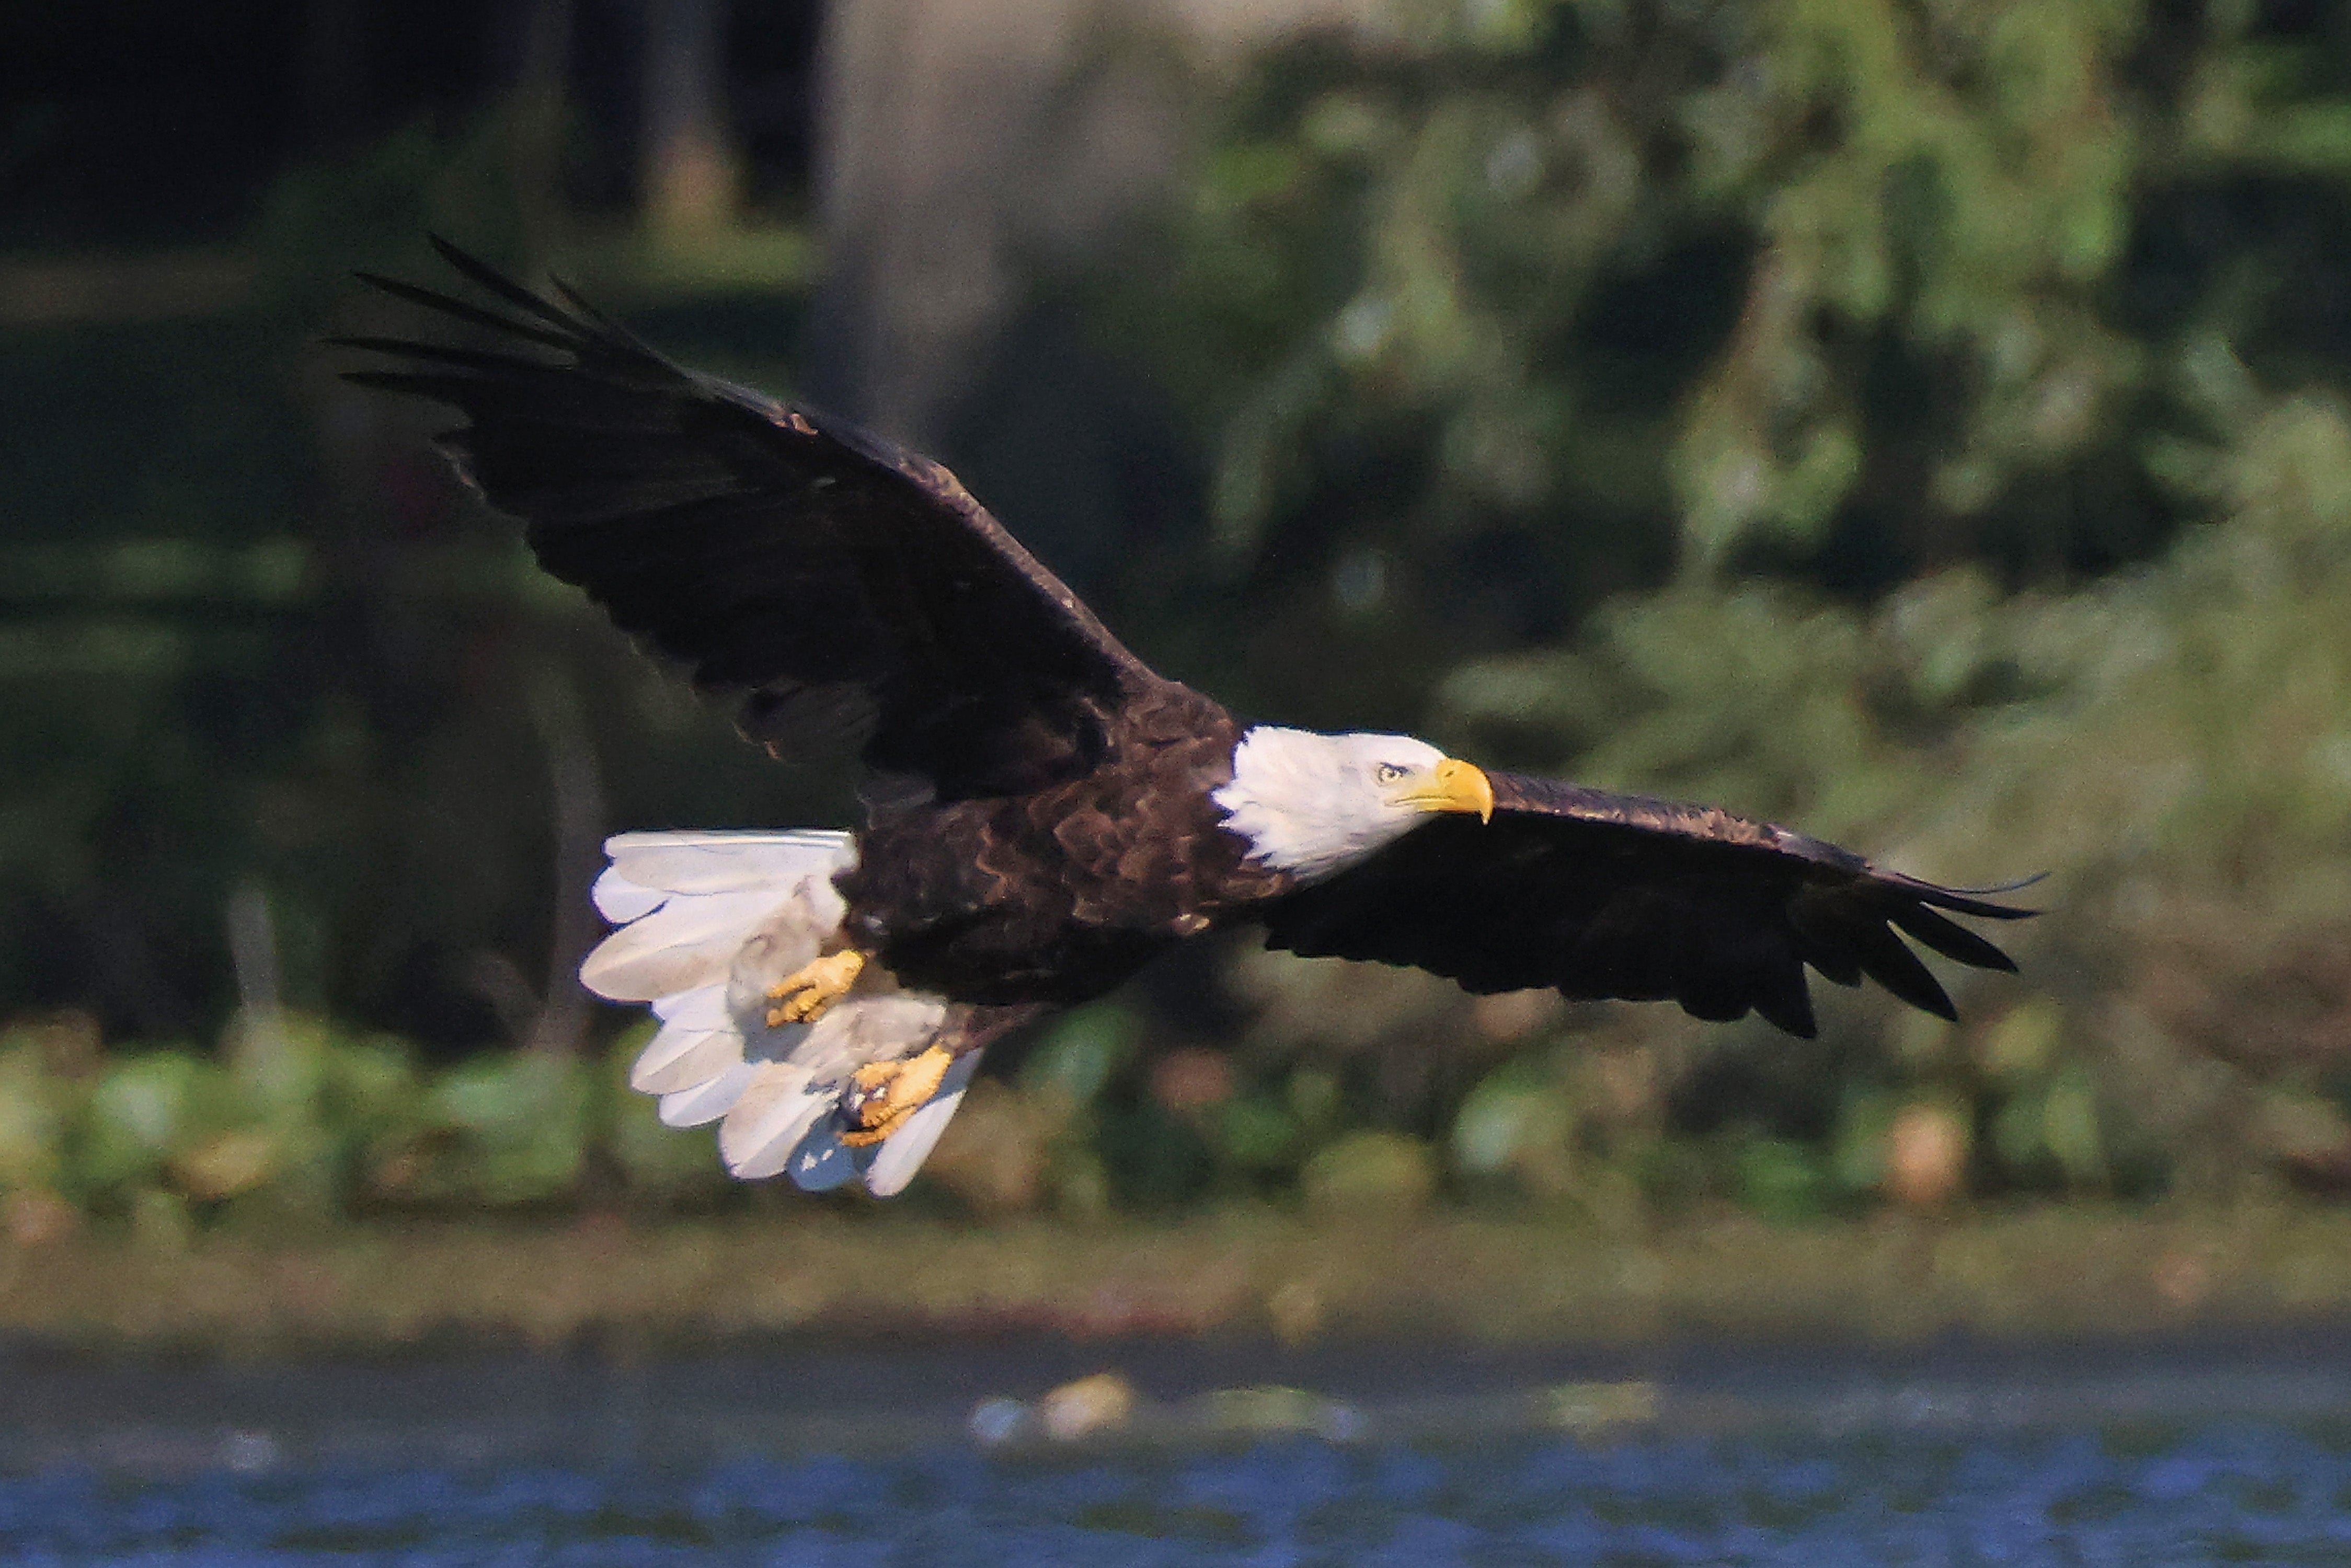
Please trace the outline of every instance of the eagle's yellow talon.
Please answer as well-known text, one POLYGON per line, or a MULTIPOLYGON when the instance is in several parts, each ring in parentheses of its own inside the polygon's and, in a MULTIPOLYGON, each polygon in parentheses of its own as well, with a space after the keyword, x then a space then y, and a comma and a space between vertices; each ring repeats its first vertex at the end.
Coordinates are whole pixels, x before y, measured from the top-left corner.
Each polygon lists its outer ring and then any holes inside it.
POLYGON ((778 1005, 769 1008, 765 1015, 768 1028, 813 1021, 852 988, 868 960, 863 954, 850 948, 812 961, 768 989, 766 996, 778 1005))
POLYGON ((950 1051, 935 1044, 914 1057, 900 1061, 870 1062, 855 1071, 841 1098, 842 1115, 852 1127, 840 1134, 843 1145, 862 1148, 883 1141, 935 1093, 954 1059, 950 1051))

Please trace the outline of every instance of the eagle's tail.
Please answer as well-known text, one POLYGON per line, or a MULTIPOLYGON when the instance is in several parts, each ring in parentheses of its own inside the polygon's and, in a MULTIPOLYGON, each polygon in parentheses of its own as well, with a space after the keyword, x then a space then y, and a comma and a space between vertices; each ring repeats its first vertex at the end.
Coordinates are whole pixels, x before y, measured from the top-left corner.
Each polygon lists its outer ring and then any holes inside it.
POLYGON ((771 1023, 770 989, 836 944, 845 910, 832 877, 856 862, 855 841, 844 831, 802 831, 785 832, 637 832, 607 840, 610 864, 593 888, 598 910, 619 927, 582 962, 581 983, 609 999, 649 1002, 663 1026, 632 1069, 632 1087, 661 1097, 661 1120, 677 1128, 719 1122, 718 1147, 730 1172, 747 1180, 789 1172, 800 1187, 822 1190, 859 1177, 877 1196, 896 1193, 910 1180, 953 1115, 979 1058, 976 1050, 956 1057, 932 1096, 876 1145, 852 1149, 842 1143, 836 1109, 852 1073, 869 1062, 901 1061, 925 1050, 949 1021, 945 1000, 900 990, 852 990, 811 1022, 771 1023))

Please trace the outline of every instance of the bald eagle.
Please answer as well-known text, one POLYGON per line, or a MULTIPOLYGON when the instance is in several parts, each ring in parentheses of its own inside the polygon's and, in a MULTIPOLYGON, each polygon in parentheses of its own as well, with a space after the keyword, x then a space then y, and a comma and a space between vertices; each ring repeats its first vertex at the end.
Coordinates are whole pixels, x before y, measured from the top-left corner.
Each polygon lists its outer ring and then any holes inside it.
POLYGON ((1884 871, 1836 845, 1725 812, 1482 769, 1416 738, 1253 725, 1135 658, 943 467, 840 421, 678 366, 560 286, 545 298, 437 239, 439 253, 499 308, 367 274, 368 284, 495 339, 495 348, 364 336, 334 341, 393 361, 350 380, 453 406, 467 422, 438 441, 492 507, 518 517, 539 562, 709 691, 736 698, 745 732, 777 754, 849 712, 860 722, 869 815, 861 831, 626 832, 611 839, 593 900, 616 930, 583 962, 581 981, 605 998, 650 1004, 661 1025, 631 1078, 677 1127, 717 1123, 720 1153, 734 1175, 897 1192, 936 1143, 988 1044, 1050 1009, 1103 994, 1176 944, 1221 926, 1259 925, 1273 948, 1426 968, 1479 994, 1545 987, 1574 998, 1671 999, 1705 1020, 1758 1015, 1797 1037, 1815 1032, 1805 967, 1844 987, 1869 977, 1916 1008, 1954 1019, 1949 995, 1898 933, 1961 965, 2012 971, 2001 949, 1946 916, 2011 921, 2029 911, 1884 871))

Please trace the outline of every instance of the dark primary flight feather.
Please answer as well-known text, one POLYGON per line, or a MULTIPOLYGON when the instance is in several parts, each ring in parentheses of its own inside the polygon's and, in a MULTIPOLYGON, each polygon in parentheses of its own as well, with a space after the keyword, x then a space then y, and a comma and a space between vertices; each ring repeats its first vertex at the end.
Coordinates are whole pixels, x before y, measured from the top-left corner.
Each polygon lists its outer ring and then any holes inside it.
POLYGON ((1677 1001, 1698 1018, 1729 1021, 1753 1010, 1786 1031, 1809 1038, 1816 1029, 1803 970, 1808 966, 1842 986, 1872 977, 1901 999, 1949 1019, 1957 1016, 1947 993, 1895 930, 1963 965, 2009 971, 2015 966, 1999 948, 1936 912, 2008 921, 2032 912, 1877 870, 1861 857, 1815 839, 1720 811, 1493 772, 1497 810, 1489 824, 1464 815, 1432 820, 1361 865, 1276 901, 1267 914, 1269 945, 1302 953, 1419 967, 1455 979, 1475 993, 1552 987, 1574 998, 1677 1001))
POLYGON ((1081 774, 1102 750, 1104 718, 1154 677, 943 468, 852 426, 681 368, 563 290, 569 308, 546 301, 437 238, 441 255, 507 308, 492 311, 393 279, 366 277, 377 287, 494 337, 497 350, 376 337, 337 340, 404 361, 400 369, 349 371, 350 380, 449 403, 469 421, 440 440, 493 506, 526 519, 528 541, 549 572, 587 591, 622 627, 690 664, 701 687, 745 695, 744 727, 770 743, 817 714, 850 711, 868 727, 862 757, 878 772, 920 778, 941 800, 1015 792, 1081 774))

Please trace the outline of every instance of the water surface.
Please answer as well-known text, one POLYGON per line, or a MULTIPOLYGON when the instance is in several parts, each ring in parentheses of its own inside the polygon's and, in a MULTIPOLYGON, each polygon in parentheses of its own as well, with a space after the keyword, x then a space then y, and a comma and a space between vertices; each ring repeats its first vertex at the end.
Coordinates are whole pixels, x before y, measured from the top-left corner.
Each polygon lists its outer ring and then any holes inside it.
POLYGON ((1685 1439, 1348 1445, 1296 1437, 1209 1452, 1016 1458, 948 1447, 893 1458, 747 1458, 674 1471, 551 1468, 328 1469, 257 1476, 226 1470, 142 1482, 68 1470, 0 1482, 0 1559, 14 1563, 400 1564, 421 1568, 462 1564, 2048 1564, 2337 1563, 2351 1562, 2351 1452, 2339 1438, 2265 1425, 2226 1425, 2161 1435, 2049 1434, 2000 1438, 1685 1439))
POLYGON ((14 1564, 1370 1564, 1833 1565, 2351 1563, 2351 1358, 2333 1338, 2156 1346, 1943 1347, 1891 1358, 1854 1352, 1658 1351, 1615 1363, 1559 1353, 1411 1346, 1301 1355, 1261 1348, 1037 1344, 816 1347, 672 1362, 496 1356, 335 1366, 19 1362, 0 1371, 0 1563, 14 1564), (974 1410, 1019 1413, 1064 1373, 1120 1364, 1144 1396, 1135 1423, 1103 1440, 1054 1444, 1020 1421, 972 1420, 974 1410))

